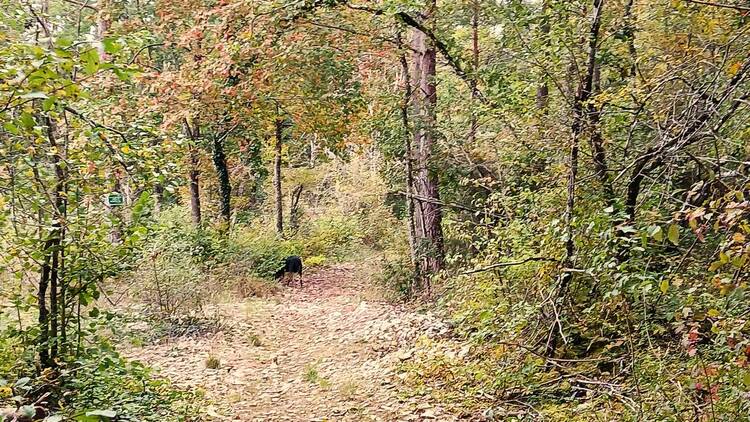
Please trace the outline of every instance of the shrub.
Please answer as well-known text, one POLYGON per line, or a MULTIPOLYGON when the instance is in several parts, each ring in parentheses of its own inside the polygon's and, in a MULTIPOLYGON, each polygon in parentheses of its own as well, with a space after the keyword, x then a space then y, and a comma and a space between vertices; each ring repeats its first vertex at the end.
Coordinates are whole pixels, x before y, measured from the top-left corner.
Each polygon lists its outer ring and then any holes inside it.
POLYGON ((319 255, 315 255, 309 257, 304 260, 304 263, 305 267, 310 268, 318 267, 324 265, 327 261, 326 257, 324 256, 319 255))
POLYGON ((205 365, 207 369, 219 369, 221 365, 220 359, 215 356, 211 355, 209 355, 205 361, 205 365))
POLYGON ((384 258, 380 273, 378 273, 378 282, 385 287, 389 291, 395 292, 400 299, 407 299, 411 292, 411 287, 414 280, 414 273, 412 270, 412 265, 409 258, 404 257, 389 260, 384 258))

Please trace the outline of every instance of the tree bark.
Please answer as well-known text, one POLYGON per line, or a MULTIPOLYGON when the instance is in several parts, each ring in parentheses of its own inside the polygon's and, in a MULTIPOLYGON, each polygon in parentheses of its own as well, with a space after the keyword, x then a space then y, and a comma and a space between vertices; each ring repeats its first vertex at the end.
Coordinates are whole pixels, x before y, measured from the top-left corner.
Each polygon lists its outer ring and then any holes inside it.
POLYGON ((231 184, 228 170, 226 157, 223 145, 223 139, 216 136, 213 137, 213 152, 212 156, 214 166, 217 172, 219 183, 221 202, 220 210, 221 216, 227 224, 229 224, 231 215, 231 184))
MULTIPOLYGON (((547 110, 549 95, 549 89, 546 75, 542 75, 536 94, 536 107, 538 110, 545 111, 547 110)), ((542 37, 544 38, 544 45, 549 47, 549 36, 551 28, 547 14, 549 7, 548 0, 544 0, 542 6, 543 22, 540 28, 542 37)))
MULTIPOLYGON (((413 78, 415 85, 418 89, 414 98, 414 106, 418 124, 414 132, 414 142, 417 148, 417 169, 415 181, 415 190, 417 195, 438 201, 440 200, 438 174, 433 170, 432 154, 435 142, 437 93, 436 92, 436 50, 434 44, 422 31, 415 29, 413 33, 412 43, 413 57, 413 78)), ((440 271, 443 267, 444 255, 444 250, 442 226, 442 208, 434 202, 422 202, 420 206, 420 217, 424 224, 418 234, 421 244, 425 245, 426 253, 423 261, 422 274, 426 275, 440 271)), ((435 13, 436 5, 435 0, 431 0, 424 14, 426 22, 431 22, 435 13)))
POLYGON ((295 231, 299 226, 299 219, 301 212, 299 207, 299 203, 303 189, 303 185, 298 185, 292 192, 290 200, 289 219, 289 226, 292 231, 295 231))
POLYGON ((473 72, 470 85, 471 95, 470 131, 470 135, 469 139, 472 144, 476 141, 476 133, 478 129, 478 124, 477 113, 475 109, 478 96, 478 75, 480 59, 479 40, 479 23, 480 7, 479 0, 473 0, 472 5, 472 18, 471 22, 472 28, 472 68, 473 72))
POLYGON ((412 135, 409 123, 409 110, 412 94, 412 89, 409 66, 402 40, 401 31, 397 35, 398 43, 401 50, 400 57, 401 70, 404 78, 403 85, 403 97, 401 105, 401 113, 402 125, 404 132, 404 137, 405 185, 407 208, 408 236, 410 251, 410 258, 413 269, 414 277, 411 285, 409 289, 409 295, 413 294, 415 290, 421 288, 422 280, 420 270, 420 257, 418 252, 414 190, 413 165, 412 135))
POLYGON ((275 210, 276 222, 276 230, 279 235, 283 235, 283 211, 281 169, 282 161, 283 129, 283 121, 279 117, 275 122, 275 146, 274 169, 275 210))
POLYGON ((37 342, 38 353, 41 367, 44 369, 52 366, 49 349, 50 334, 49 321, 49 310, 47 306, 47 293, 49 285, 50 273, 50 269, 51 251, 54 246, 54 241, 50 238, 45 242, 44 249, 44 253, 45 259, 41 267, 39 284, 37 293, 38 309, 38 324, 40 331, 37 342))
POLYGON ((202 221, 200 195, 199 174, 199 169, 200 159, 197 148, 195 144, 200 139, 200 124, 196 121, 192 128, 189 123, 185 119, 184 124, 185 131, 191 141, 189 148, 189 185, 190 191, 191 213, 193 222, 195 226, 199 227, 202 221))
MULTIPOLYGON (((602 110, 589 100, 587 107, 587 114, 592 152, 594 168, 601 184, 606 205, 612 208, 615 204, 615 193, 609 171, 603 137, 601 129, 601 116, 602 110)), ((595 64, 593 78, 592 90, 590 97, 594 96, 601 90, 600 83, 600 68, 599 64, 595 64)))
POLYGON ((51 246, 51 265, 49 269, 49 332, 50 363, 54 366, 59 350, 59 337, 60 307, 58 303, 59 293, 59 280, 62 250, 63 246, 62 238, 64 231, 64 219, 66 204, 65 196, 66 184, 66 177, 63 165, 62 146, 58 144, 55 125, 51 118, 46 115, 44 119, 47 129, 47 134, 50 146, 55 152, 52 156, 52 164, 55 175, 55 186, 52 196, 54 204, 53 229, 50 234, 51 246))

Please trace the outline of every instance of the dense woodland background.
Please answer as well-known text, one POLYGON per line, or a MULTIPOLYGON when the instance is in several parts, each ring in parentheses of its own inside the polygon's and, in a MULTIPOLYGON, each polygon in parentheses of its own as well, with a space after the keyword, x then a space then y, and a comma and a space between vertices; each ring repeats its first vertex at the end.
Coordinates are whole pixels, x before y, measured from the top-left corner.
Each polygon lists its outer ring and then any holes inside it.
POLYGON ((54 413, 49 419, 109 420, 114 412, 128 420, 191 420, 201 399, 193 392, 176 389, 116 352, 117 329, 129 316, 117 310, 122 300, 143 304, 141 316, 166 330, 191 323, 198 310, 227 297, 265 295, 279 288, 270 278, 286 255, 301 254, 309 268, 340 262, 368 262, 392 299, 440 311, 455 327, 450 338, 420 342, 420 352, 405 364, 407 384, 469 414, 531 420, 747 420, 750 410, 750 301, 747 297, 750 215, 750 6, 743 0, 457 0, 453 1, 357 0, 0 0, 0 402, 26 420, 54 413), (124 205, 110 207, 104 199, 112 192, 122 193, 124 205))

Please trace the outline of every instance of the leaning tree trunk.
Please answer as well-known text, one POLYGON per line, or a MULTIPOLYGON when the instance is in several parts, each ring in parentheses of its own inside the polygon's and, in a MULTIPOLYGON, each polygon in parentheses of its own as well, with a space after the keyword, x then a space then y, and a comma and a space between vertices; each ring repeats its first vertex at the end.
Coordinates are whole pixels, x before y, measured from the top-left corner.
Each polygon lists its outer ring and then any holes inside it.
POLYGON ((283 122, 280 118, 275 121, 275 149, 274 172, 275 207, 276 225, 276 230, 279 235, 283 235, 283 213, 282 192, 281 169, 282 160, 283 126, 283 122))
POLYGON ((226 157, 223 146, 223 140, 214 136, 213 143, 213 152, 212 156, 214 165, 218 175, 221 200, 221 207, 220 208, 221 216, 228 226, 230 221, 231 213, 231 186, 226 157))
MULTIPOLYGON (((436 89, 436 48, 423 32, 416 29, 413 32, 412 46, 413 54, 413 79, 415 84, 414 107, 417 119, 417 126, 414 132, 414 142, 417 149, 417 170, 415 180, 416 197, 420 199, 419 216, 423 223, 419 233, 420 243, 424 245, 427 253, 422 265, 422 273, 426 275, 437 272, 443 268, 444 254, 442 223, 442 210, 440 206, 439 185, 438 174, 433 170, 432 155, 435 141, 437 96, 436 89)), ((430 22, 435 12, 436 4, 435 0, 431 0, 424 15, 427 22, 430 22)))

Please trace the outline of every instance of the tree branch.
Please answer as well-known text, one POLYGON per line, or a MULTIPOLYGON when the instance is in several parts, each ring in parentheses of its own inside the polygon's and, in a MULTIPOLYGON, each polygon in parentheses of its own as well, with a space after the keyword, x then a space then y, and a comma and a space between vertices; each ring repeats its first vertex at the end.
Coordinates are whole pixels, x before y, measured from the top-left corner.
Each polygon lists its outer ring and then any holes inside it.
POLYGON ((737 11, 746 12, 750 12, 750 7, 720 3, 716 3, 707 1, 697 0, 684 0, 688 3, 698 4, 703 5, 715 7, 732 9, 737 11))
POLYGON ((520 265, 530 262, 538 261, 551 262, 559 262, 559 260, 554 258, 544 257, 530 257, 523 260, 518 261, 498 263, 485 267, 467 271, 460 273, 463 275, 468 275, 488 271, 494 269, 505 267, 520 265))

